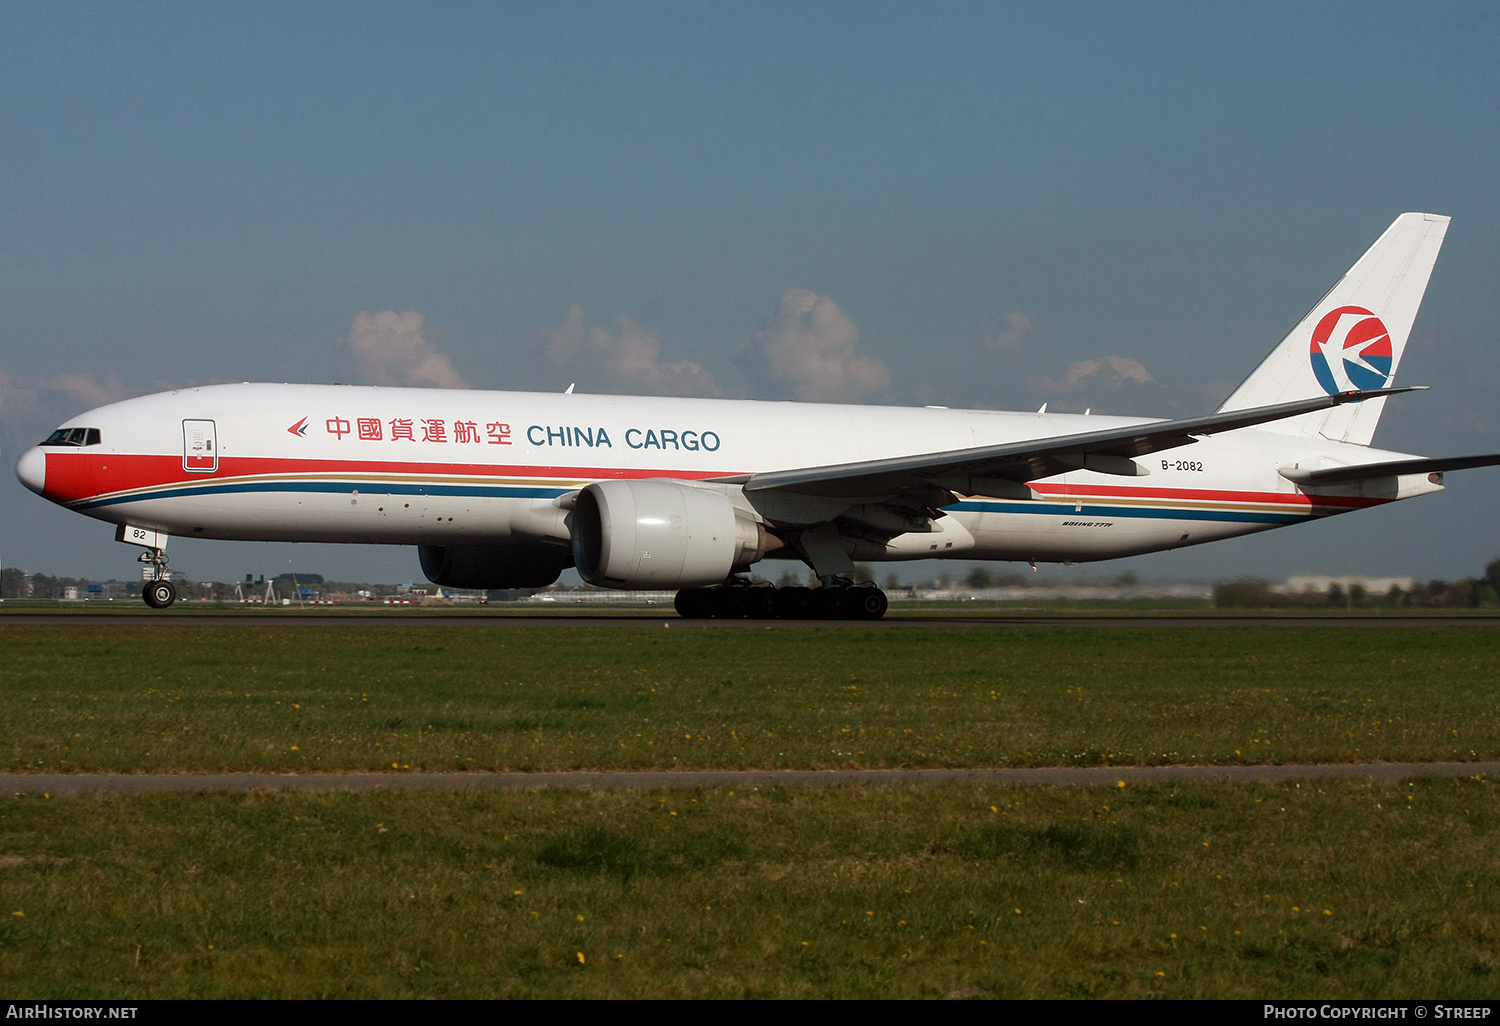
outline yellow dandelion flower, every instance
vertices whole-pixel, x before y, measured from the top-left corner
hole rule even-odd
[[[577,952],[577,959],[579,964],[581,965],[586,963],[585,957],[584,953],[580,951],[581,952]]]

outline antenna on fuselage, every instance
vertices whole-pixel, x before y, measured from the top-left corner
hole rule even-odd
[[[576,382],[569,385],[565,390],[564,394],[573,394]]]

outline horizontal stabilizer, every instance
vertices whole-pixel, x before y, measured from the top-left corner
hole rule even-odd
[[[1425,458],[1310,470],[1288,468],[1280,471],[1281,475],[1297,484],[1318,485],[1343,483],[1403,475],[1439,473],[1446,471],[1468,469],[1500,465],[1500,454],[1426,459]]]

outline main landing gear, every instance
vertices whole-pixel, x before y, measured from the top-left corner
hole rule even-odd
[[[734,619],[848,619],[873,620],[881,618],[887,612],[888,602],[885,593],[876,586],[834,586],[822,588],[753,586],[722,586],[709,588],[685,589],[678,592],[673,603],[680,616],[689,619],[715,618]]]

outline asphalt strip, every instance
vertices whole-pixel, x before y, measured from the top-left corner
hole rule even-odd
[[[1190,781],[1274,783],[1323,779],[1359,779],[1395,781],[1419,777],[1478,777],[1500,774],[1500,762],[1234,766],[991,768],[961,769],[674,771],[492,773],[136,774],[9,774],[6,788],[15,794],[123,793],[128,794],[242,792],[257,790],[307,790],[324,791],[518,789],[675,788],[804,786],[811,787],[856,784],[935,784],[957,782],[1021,785],[1109,786]]]

